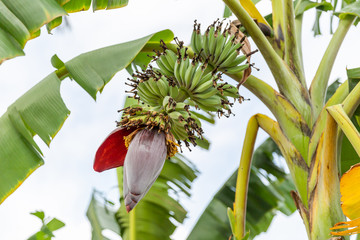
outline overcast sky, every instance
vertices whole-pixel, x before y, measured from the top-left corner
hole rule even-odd
[[[61,93],[67,106],[71,111],[71,115],[51,144],[49,149],[39,141],[45,156],[45,165],[41,167],[26,180],[23,185],[0,206],[0,239],[13,240],[25,239],[37,231],[40,227],[39,221],[28,213],[41,209],[49,216],[56,217],[65,222],[66,226],[55,234],[57,240],[82,239],[91,239],[90,225],[85,215],[93,188],[106,192],[111,199],[117,202],[118,196],[115,170],[98,173],[94,172],[92,168],[94,154],[101,142],[115,126],[115,122],[119,117],[117,110],[123,107],[125,85],[124,80],[129,76],[123,71],[116,75],[106,87],[96,102],[74,82],[65,79],[61,87]],[[182,40],[189,44],[194,19],[206,26],[222,16],[224,5],[221,0],[130,0],[129,5],[122,9],[93,12],[89,11],[70,15],[71,30],[55,30],[52,35],[47,35],[45,28],[39,38],[29,41],[25,49],[26,56],[17,58],[4,62],[0,67],[0,115],[4,113],[9,105],[34,85],[54,70],[50,63],[51,56],[56,53],[63,61],[67,61],[79,54],[99,48],[136,39],[161,30],[169,28]],[[239,164],[240,152],[248,119],[256,113],[271,114],[260,101],[242,87],[241,94],[246,98],[252,99],[234,107],[235,117],[219,119],[216,126],[204,125],[205,134],[212,143],[210,151],[196,150],[184,153],[195,162],[201,173],[194,185],[192,199],[184,201],[185,206],[189,211],[189,216],[184,225],[179,227],[174,235],[174,239],[181,240],[185,239],[195,222],[214,194]],[[311,30],[315,11],[305,14],[303,43],[306,73],[308,81],[313,77],[314,73],[329,40],[328,26],[323,28],[324,36],[313,38]],[[296,212],[290,219],[283,216],[276,217],[268,233],[260,235],[257,239],[298,240],[306,239],[306,233],[299,216]],[[357,67],[354,57],[359,56],[359,49],[354,49],[360,38],[360,33],[353,28],[344,44],[331,77],[331,81],[338,77],[345,79],[346,74],[345,67]],[[255,74],[274,86],[274,82],[260,55],[255,53],[253,60],[261,70]],[[260,5],[261,13],[270,13],[270,1],[264,0]],[[261,130],[256,144],[259,145],[267,137]],[[328,16],[324,16],[323,23],[328,22]]]

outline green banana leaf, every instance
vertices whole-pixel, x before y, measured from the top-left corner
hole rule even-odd
[[[128,0],[118,0],[114,1],[106,0],[52,0],[0,0],[0,64],[5,60],[24,55],[23,49],[27,41],[40,35],[40,28],[46,24],[49,32],[53,29],[61,24],[62,20],[62,16],[66,15],[70,13],[88,10],[92,1],[93,10],[108,9],[112,9],[127,6]]]
[[[157,240],[162,240],[169,239],[176,227],[177,223],[182,223],[186,216],[187,212],[178,201],[180,192],[190,197],[191,184],[197,176],[198,172],[194,165],[189,162],[183,155],[178,154],[165,162],[164,167],[159,177],[144,198],[139,202],[134,210],[135,216],[136,239]],[[108,229],[121,236],[123,240],[129,239],[129,215],[126,211],[122,194],[122,168],[117,168],[118,174],[119,187],[121,194],[120,202],[122,207],[117,211],[113,210],[106,202],[97,200],[94,193],[87,211],[87,215],[92,227],[92,240],[109,240],[102,233],[103,230]]]
[[[51,73],[12,104],[0,119],[0,204],[35,170],[44,163],[42,156],[41,150],[33,139],[36,134],[48,145],[61,128],[64,122],[70,113],[63,101],[60,94],[60,89],[61,81],[56,73]],[[86,53],[80,55],[67,62],[61,68],[61,62],[57,61],[60,68],[57,72],[59,74],[67,75],[73,79],[95,99],[97,92],[101,91],[117,72],[127,67],[141,50],[148,43],[159,43],[160,39],[166,42],[170,42],[173,38],[173,33],[169,30],[165,30],[137,40],[107,47]],[[53,56],[53,64],[56,63]]]
[[[354,149],[350,142],[344,134],[342,141],[341,154],[341,174],[343,174],[350,169],[351,166],[360,162],[360,158]],[[356,68],[352,69],[347,69],[348,80],[349,84],[349,90],[351,91],[360,80],[360,68]],[[354,115],[351,120],[352,120],[358,131],[360,131],[360,107],[358,107],[354,114]]]
[[[181,154],[177,154],[169,160],[167,160],[160,175],[145,197],[139,202],[134,210],[135,220],[134,226],[136,234],[136,239],[157,240],[164,240],[169,239],[178,224],[183,222],[186,217],[187,212],[179,202],[179,198],[184,194],[190,197],[191,184],[197,176],[198,172],[193,164]],[[120,226],[121,236],[123,240],[129,240],[129,214],[126,212],[123,195],[123,172],[122,168],[117,168],[120,193],[121,195],[120,200],[121,206],[116,216]]]
[[[335,15],[342,19],[343,18],[344,18],[348,15],[353,15],[359,17],[360,17],[360,1],[355,1],[351,3],[342,8],[340,11],[335,13]]]
[[[92,240],[110,240],[102,235],[102,231],[106,229],[113,231],[115,233],[120,234],[120,229],[115,217],[116,212],[111,204],[107,201],[101,201],[105,199],[103,199],[98,192],[94,190],[91,199],[86,215],[90,222],[92,229]]]
[[[322,11],[326,11],[333,10],[333,7],[331,3],[329,2],[323,1],[319,2],[315,2],[308,0],[303,0],[298,2],[300,3],[296,5],[295,12],[295,16],[297,17],[302,14],[306,11],[310,9],[315,8],[318,10]]]
[[[289,192],[295,188],[289,178],[282,168],[275,164],[274,159],[274,155],[280,157],[281,155],[275,143],[269,138],[255,150],[249,183],[248,199],[247,204],[246,229],[250,231],[249,239],[252,239],[259,234],[266,231],[278,210],[287,215],[292,214],[296,209]],[[234,201],[237,173],[237,169],[215,195],[199,219],[189,235],[187,240],[209,240],[228,239],[232,233],[227,215],[227,207],[233,207]]]
[[[37,217],[41,220],[42,224],[40,231],[37,232],[27,239],[30,240],[50,240],[54,238],[55,236],[53,232],[65,226],[63,222],[56,218],[45,218],[45,213],[42,211],[37,211],[33,213],[31,213],[31,214]]]

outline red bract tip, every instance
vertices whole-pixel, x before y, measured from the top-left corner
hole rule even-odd
[[[130,205],[126,206],[126,209],[128,213],[132,210],[130,206],[128,206]]]
[[[124,137],[130,134],[134,129],[127,130],[126,128],[118,128],[111,132],[108,136],[100,146],[96,153],[93,167],[95,171],[99,172],[124,165],[124,162],[127,151],[125,144]]]

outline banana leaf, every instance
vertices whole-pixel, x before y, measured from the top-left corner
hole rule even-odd
[[[296,209],[289,192],[294,189],[289,177],[282,168],[275,163],[274,157],[280,157],[281,155],[275,143],[269,138],[255,150],[249,183],[249,187],[247,205],[246,229],[250,231],[249,239],[252,239],[259,234],[266,231],[278,210],[287,215],[292,214]],[[228,239],[232,233],[227,215],[227,208],[231,207],[232,209],[235,196],[235,192],[237,173],[237,169],[215,195],[206,208],[189,235],[187,240],[209,240]]]
[[[133,211],[135,222],[134,226],[136,234],[136,239],[157,240],[162,240],[171,239],[170,237],[175,230],[177,225],[184,222],[187,212],[180,203],[179,200],[184,194],[190,197],[190,192],[191,184],[197,176],[198,172],[193,164],[181,154],[178,154],[166,161],[163,169],[159,177],[146,195],[137,205]],[[129,240],[129,214],[126,212],[123,195],[123,188],[122,184],[123,174],[122,168],[117,168],[120,193],[121,194],[120,201],[121,206],[116,216],[120,226],[121,236],[123,240]]]
[[[166,161],[159,177],[144,198],[137,204],[136,208],[132,210],[135,217],[135,225],[136,239],[157,240],[168,240],[176,228],[177,224],[182,223],[186,217],[187,212],[180,203],[179,199],[184,194],[190,197],[190,192],[191,184],[197,176],[198,172],[194,165],[189,162],[184,156],[179,154]],[[121,236],[123,240],[129,239],[129,215],[126,211],[123,197],[122,196],[122,179],[123,173],[122,168],[117,168],[119,187],[121,195],[120,200],[121,205],[119,210],[115,211],[108,206],[105,202],[101,202],[95,198],[93,194],[87,213],[87,216],[90,221],[92,228],[92,240],[108,240],[102,233],[103,230],[108,229]]]
[[[41,151],[39,147],[32,138],[37,134],[48,146],[52,140],[60,129],[70,113],[64,103],[60,94],[60,86],[62,82],[57,74],[71,77],[74,80],[95,99],[97,92],[101,91],[117,72],[127,67],[136,56],[147,43],[159,43],[160,39],[168,42],[173,39],[173,33],[169,30],[165,30],[133,41],[103,48],[97,50],[82,54],[65,63],[61,66],[60,60],[52,59],[60,68],[57,73],[52,73],[45,78],[27,92],[8,108],[4,115],[0,117],[0,204],[34,171],[44,163]]]
[[[94,190],[91,199],[90,203],[88,207],[86,215],[90,222],[92,229],[92,240],[110,240],[104,236],[103,237],[102,231],[106,229],[110,230],[115,233],[120,234],[120,230],[119,226],[116,221],[115,215],[117,210],[114,210],[112,205],[107,201],[101,197],[101,196],[98,192]]]
[[[360,158],[353,147],[350,142],[344,134],[342,141],[341,152],[341,174],[343,174],[350,169],[350,167],[360,162]],[[348,80],[349,86],[349,91],[351,91],[356,85],[360,80],[360,68],[355,68],[353,69],[347,69]],[[358,131],[360,131],[360,107],[358,107],[354,114],[354,115],[351,120],[352,120]]]
[[[112,9],[127,6],[128,0],[119,0],[115,1],[105,0],[51,0],[0,0],[0,64],[5,60],[24,55],[23,49],[27,41],[40,35],[40,28],[46,24],[49,32],[62,23],[62,16],[66,15],[70,13],[88,10],[91,4],[93,5],[93,10],[108,9]]]

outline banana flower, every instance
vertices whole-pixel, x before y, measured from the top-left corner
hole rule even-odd
[[[342,177],[340,183],[341,201],[341,205],[343,212],[351,221],[344,222],[340,222],[334,225],[330,230],[348,229],[344,230],[335,232],[331,232],[332,235],[339,236],[346,236],[354,234],[360,234],[360,193],[358,187],[360,184],[360,164],[355,164],[357,165],[352,166],[350,170],[345,173]]]
[[[99,148],[96,153],[94,164],[94,170],[100,172],[116,167],[123,166],[123,194],[127,211],[131,211],[135,206],[145,195],[159,175],[165,162],[165,160],[168,154],[167,139],[165,133],[154,129],[150,130],[144,128],[140,129],[135,129],[117,128],[106,138]]]

